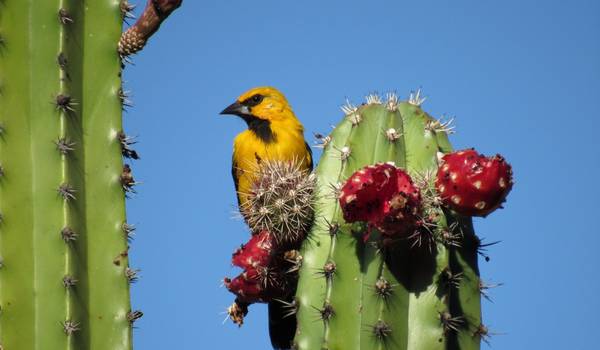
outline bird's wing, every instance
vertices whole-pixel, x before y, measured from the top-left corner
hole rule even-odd
[[[314,166],[313,160],[313,156],[312,151],[308,143],[306,141],[305,143],[306,151],[307,151],[309,159],[309,163],[308,170],[311,171],[313,170],[313,164]]]
[[[232,158],[232,161],[231,172],[235,187],[236,193],[236,197],[238,201],[238,207],[240,204],[240,198],[238,194],[239,184],[238,171],[237,173],[238,166],[236,161],[235,152]]]

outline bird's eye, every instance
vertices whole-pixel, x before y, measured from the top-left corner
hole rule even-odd
[[[258,94],[253,96],[252,95],[252,100],[253,102],[258,104],[259,103],[263,100],[263,96]]]

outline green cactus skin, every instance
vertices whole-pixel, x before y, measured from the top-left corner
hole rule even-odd
[[[479,349],[481,334],[477,331],[481,324],[479,277],[477,262],[478,241],[472,229],[470,219],[460,218],[437,207],[430,209],[439,214],[436,228],[432,230],[431,251],[426,243],[413,246],[414,238],[385,247],[381,245],[380,235],[375,229],[365,244],[362,238],[366,225],[345,223],[338,203],[336,189],[353,173],[366,165],[382,162],[393,161],[397,167],[406,169],[414,179],[421,178],[431,185],[437,166],[437,152],[451,152],[446,132],[448,128],[422,111],[419,105],[422,101],[418,94],[406,102],[400,102],[391,94],[385,102],[376,96],[368,96],[367,103],[358,108],[348,105],[343,108],[347,115],[326,140],[322,157],[316,170],[317,180],[315,211],[315,223],[302,249],[303,262],[296,297],[298,305],[298,327],[295,339],[296,348],[302,350],[326,349],[335,350],[369,349],[420,350],[455,349],[470,350]],[[462,232],[461,240],[443,239],[443,231],[454,233]],[[335,263],[334,273],[323,273],[326,263]]]
[[[125,198],[120,178],[123,165],[117,133],[121,130],[122,104],[119,94],[121,86],[121,65],[116,46],[121,34],[122,20],[119,1],[40,0],[36,1],[0,0],[0,34],[3,44],[0,54],[0,124],[3,130],[0,140],[0,159],[5,175],[0,181],[0,212],[4,220],[0,225],[0,256],[3,262],[0,272],[0,349],[131,349],[132,338],[128,276],[127,241],[122,228],[125,218]],[[64,154],[56,148],[61,138]],[[67,104],[64,96],[69,96],[71,104]]]

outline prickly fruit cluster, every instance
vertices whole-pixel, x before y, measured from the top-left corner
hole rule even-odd
[[[414,228],[421,205],[421,198],[419,190],[413,183],[409,175],[403,170],[398,168],[392,163],[382,163],[367,166],[353,173],[343,186],[339,195],[339,202],[343,213],[344,219],[348,222],[365,221],[387,235],[407,234]]]
[[[312,195],[315,184],[315,176],[302,168],[300,162],[274,161],[263,161],[257,172],[256,181],[252,188],[252,192],[248,195],[247,200],[242,206],[241,211],[252,231],[257,232],[265,230],[270,232],[280,248],[287,248],[299,245],[305,237],[307,231],[310,227],[313,218]]]
[[[275,243],[271,234],[267,231],[263,231],[253,235],[251,239],[234,253],[232,259],[232,264],[243,269],[242,273],[233,279],[225,278],[224,283],[228,290],[237,295],[238,300],[246,303],[265,302],[269,301],[284,294],[285,278],[274,263],[275,255]]]
[[[472,149],[468,149],[444,155],[441,159],[442,163],[437,173],[436,186],[444,204],[451,208],[461,215],[472,216],[486,216],[502,205],[513,184],[511,167],[500,154],[489,158]]]

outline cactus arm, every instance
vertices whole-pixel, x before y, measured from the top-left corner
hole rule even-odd
[[[355,171],[366,165],[393,160],[397,166],[406,169],[413,179],[419,179],[423,200],[423,225],[414,233],[417,237],[405,237],[386,246],[386,237],[373,229],[367,242],[363,243],[362,238],[366,230],[365,225],[345,223],[336,197],[329,197],[316,203],[317,217],[326,223],[316,223],[310,234],[320,233],[320,237],[328,237],[328,223],[340,224],[340,228],[326,247],[304,244],[303,253],[311,262],[302,266],[297,295],[300,301],[298,315],[299,325],[296,342],[299,349],[361,349],[399,349],[414,350],[479,349],[479,337],[472,332],[480,323],[476,238],[473,233],[470,220],[466,219],[455,226],[456,216],[450,211],[443,211],[439,206],[433,182],[438,166],[438,152],[451,152],[451,147],[444,129],[449,125],[438,122],[420,109],[418,99],[398,103],[394,96],[389,97],[387,103],[382,103],[378,97],[369,96],[367,104],[357,109],[345,107],[346,116],[333,133],[333,140],[323,153],[322,161],[317,170],[319,181],[329,177],[328,183],[343,182]],[[318,305],[330,305],[334,313],[327,319],[317,323],[318,311],[309,321],[305,316],[311,307],[318,310]],[[456,247],[441,234],[450,231],[456,235],[456,226],[465,236]],[[377,294],[376,282],[389,283],[392,292],[383,297]],[[332,276],[325,276],[323,266],[328,262],[334,262],[337,268]],[[346,146],[351,155],[345,159],[340,155]],[[422,246],[415,242],[420,235]],[[311,259],[318,254],[318,261]],[[444,279],[451,278],[451,283]]]
[[[74,0],[48,0],[35,2],[9,0],[1,2],[0,31],[3,44],[0,55],[0,79],[2,86],[0,97],[0,163],[6,174],[0,180],[0,256],[3,262],[0,266],[0,346],[4,348],[43,349],[131,349],[129,289],[125,271],[127,267],[127,242],[121,228],[125,218],[124,192],[119,181],[122,165],[117,132],[121,130],[120,63],[116,49],[122,26],[118,1],[97,1],[84,3]],[[75,145],[65,154],[61,154],[54,143],[65,137]],[[67,108],[57,107],[57,96],[70,96],[72,104]],[[56,190],[63,184],[75,190],[68,199]],[[66,227],[78,235],[66,243],[62,234]],[[68,16],[60,23],[58,9],[65,9]],[[77,282],[65,288],[65,277],[73,277]]]
[[[69,299],[61,282],[65,273],[65,256],[66,248],[60,237],[60,231],[64,224],[64,203],[57,194],[56,189],[62,180],[62,161],[52,142],[60,135],[60,115],[52,104],[53,100],[60,88],[60,73],[56,62],[62,29],[56,16],[60,1],[47,1],[34,4],[26,1],[9,1],[0,4],[0,28],[5,45],[0,56],[0,79],[3,85],[0,97],[0,121],[6,131],[0,137],[1,150],[0,162],[5,170],[5,175],[0,181],[0,208],[4,221],[0,227],[0,253],[4,267],[0,269],[0,343],[4,348],[41,349],[50,344],[56,344],[57,348],[67,348],[68,339],[62,331],[61,324],[67,317],[65,310]]]

